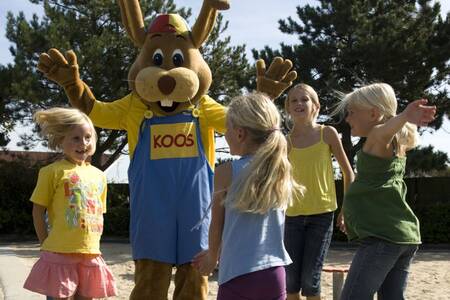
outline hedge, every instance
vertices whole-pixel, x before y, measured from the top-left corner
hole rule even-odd
[[[32,166],[23,162],[10,162],[0,161],[0,234],[34,235],[34,230],[31,213],[32,205],[29,199],[36,182],[39,166]],[[450,177],[436,177],[432,178],[406,178],[408,189],[407,199],[416,214],[421,222],[421,230],[423,243],[450,243]],[[108,209],[105,217],[104,236],[128,236],[129,212],[128,185],[120,184],[109,184],[108,189]],[[342,191],[341,184],[338,180],[337,185],[338,205],[342,202]],[[336,229],[333,239],[343,241],[347,238]]]

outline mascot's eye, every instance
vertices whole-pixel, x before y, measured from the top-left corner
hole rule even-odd
[[[161,49],[156,49],[153,55],[153,61],[154,65],[158,66],[162,65],[164,56]]]
[[[183,64],[184,60],[184,56],[181,50],[179,49],[175,49],[172,55],[173,64],[177,67],[179,67]]]

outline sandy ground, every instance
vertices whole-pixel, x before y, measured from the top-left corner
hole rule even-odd
[[[429,299],[438,300],[450,299],[450,251],[447,247],[446,249],[420,250],[419,251],[411,268],[411,272],[407,289],[407,299],[416,299],[425,300]],[[119,292],[119,296],[113,299],[127,299],[133,286],[133,279],[134,265],[130,255],[130,245],[126,243],[116,243],[106,242],[102,244],[103,256],[110,267],[116,278]],[[2,245],[2,249],[15,252],[16,256],[23,260],[24,264],[30,268],[36,260],[38,255],[38,245],[30,242],[14,243]],[[327,259],[327,265],[340,266],[348,265],[351,261],[355,249],[338,247],[330,249]],[[324,273],[322,277],[322,296],[326,299],[332,299],[332,275],[328,273]],[[216,299],[217,287],[217,273],[210,278],[210,286],[209,299]],[[173,291],[173,284],[171,284],[170,293]]]

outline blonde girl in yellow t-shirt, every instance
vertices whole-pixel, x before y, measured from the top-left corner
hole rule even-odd
[[[320,299],[320,281],[322,268],[331,240],[333,229],[333,214],[337,208],[333,169],[332,164],[332,156],[335,157],[343,174],[344,190],[348,188],[349,184],[353,181],[354,175],[341,143],[337,132],[333,127],[321,125],[316,122],[320,107],[318,96],[314,89],[306,84],[298,84],[289,91],[285,106],[288,117],[292,119],[293,125],[288,136],[288,156],[293,168],[294,177],[298,183],[306,186],[306,193],[290,205],[286,212],[285,237],[285,245],[288,252],[293,261],[286,269],[288,300],[301,299],[300,293],[308,299]],[[342,218],[338,217],[338,225],[343,227]]]
[[[64,158],[40,169],[37,184],[30,199],[33,203],[33,219],[35,230],[41,246],[41,253],[24,284],[24,288],[57,299],[84,299],[103,298],[117,295],[114,278],[102,257],[99,247],[103,226],[103,215],[106,211],[106,178],[103,172],[89,164],[86,160],[95,152],[97,137],[92,121],[80,110],[69,108],[54,108],[35,113],[34,118],[41,129],[41,133],[47,138],[49,149],[63,151]],[[48,212],[48,232],[45,216]]]

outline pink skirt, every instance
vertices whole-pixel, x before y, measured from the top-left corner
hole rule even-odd
[[[71,254],[65,254],[42,251],[39,259],[34,265],[29,275],[24,284],[25,289],[48,296],[59,298],[64,298],[69,297],[75,294],[89,298],[103,298],[117,295],[117,291],[114,278],[112,274],[101,255]]]

